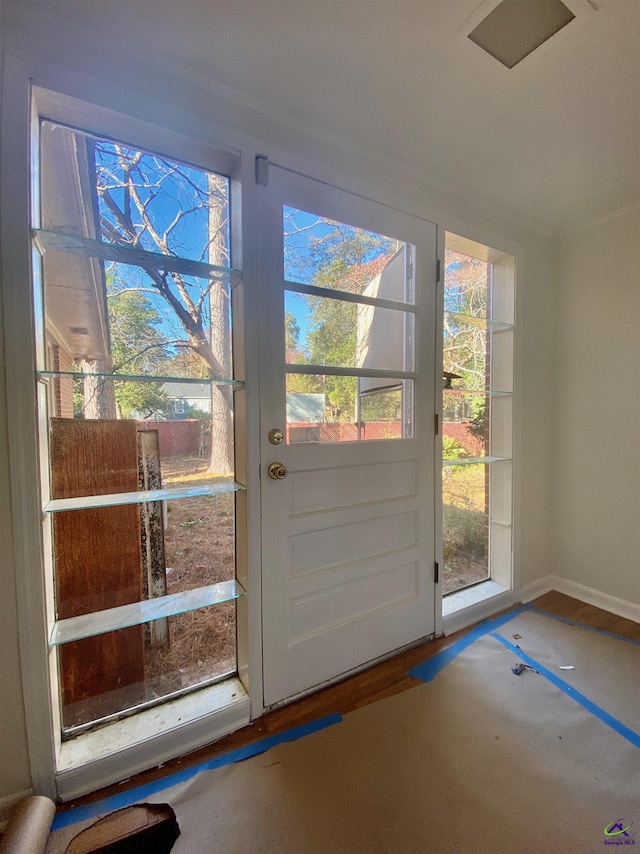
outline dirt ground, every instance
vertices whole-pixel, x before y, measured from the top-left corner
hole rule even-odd
[[[202,496],[168,502],[165,531],[165,557],[167,569],[167,594],[174,593],[235,578],[234,515],[234,492],[220,495]],[[146,670],[148,699],[196,685],[213,677],[236,671],[236,633],[235,602],[230,602],[169,617],[169,648],[146,644]],[[163,478],[169,486],[191,485],[212,480],[200,458],[163,460]]]
[[[443,595],[461,589],[477,582],[486,580],[488,577],[488,572],[486,564],[484,560],[477,561],[467,560],[456,558],[445,564],[443,579]]]
[[[486,513],[485,500],[486,502],[484,466],[476,466],[446,467],[443,472],[443,503],[470,510]],[[488,569],[485,560],[459,553],[450,557],[445,563],[443,575],[443,594],[447,594],[488,578]],[[448,532],[444,530],[445,542]]]

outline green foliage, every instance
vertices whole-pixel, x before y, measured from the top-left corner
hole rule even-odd
[[[485,440],[487,437],[487,415],[485,398],[481,402],[477,402],[475,408],[474,416],[470,424],[470,429],[474,436],[480,439]]]
[[[362,396],[360,403],[360,420],[366,422],[393,421],[399,421],[402,416],[401,410],[402,404],[402,393],[399,388]]]
[[[449,436],[444,435],[442,438],[442,458],[446,460],[451,460],[464,458],[467,454],[463,446],[460,442]]]
[[[285,314],[285,344],[286,362],[292,361],[299,349],[299,342],[300,328],[292,312],[287,311]]]
[[[362,293],[367,285],[382,269],[390,256],[390,241],[386,238],[356,229],[349,228],[345,234],[339,228],[323,248],[315,246],[312,255],[321,264],[314,276],[313,283],[317,286],[345,290],[356,293]],[[308,355],[311,363],[338,366],[352,366],[357,342],[357,305],[341,301],[308,296],[307,300],[312,316],[307,337],[309,350]],[[353,377],[341,377],[325,376],[323,389],[330,407],[335,411],[340,410],[339,420],[351,421],[354,416],[357,391],[357,379]],[[373,261],[367,261],[368,256],[373,256]]]
[[[292,312],[286,311],[285,316],[285,354],[286,362],[290,364],[303,364],[308,361],[301,347],[299,339],[300,333],[300,328]],[[287,374],[287,392],[298,393],[323,393],[322,381],[317,377],[306,374]]]
[[[486,544],[485,515],[480,511],[459,507],[449,504],[443,504],[443,551],[445,562],[449,562],[456,558],[463,558],[474,561],[482,559],[485,553]]]
[[[308,355],[313,364],[346,366],[351,364],[355,350],[357,322],[355,305],[334,300],[314,297],[308,297],[308,303],[312,312],[312,316],[307,337],[308,343]]]
[[[167,360],[166,341],[160,331],[158,313],[143,294],[126,288],[110,277],[107,282],[107,295],[113,365],[114,372],[140,375],[160,373]],[[160,384],[152,382],[115,381],[115,400],[121,418],[144,417],[170,412],[170,402]]]

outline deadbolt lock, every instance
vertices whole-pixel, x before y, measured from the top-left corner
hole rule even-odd
[[[274,428],[269,432],[268,437],[269,442],[274,445],[278,445],[282,443],[284,438],[283,432],[279,428]]]
[[[287,477],[287,468],[280,462],[273,462],[269,467],[268,472],[271,479],[277,480],[281,480]]]

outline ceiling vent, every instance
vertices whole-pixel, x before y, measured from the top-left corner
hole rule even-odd
[[[485,19],[480,22],[467,36],[471,40],[508,68],[512,68],[575,18],[574,13],[560,0],[502,0]]]

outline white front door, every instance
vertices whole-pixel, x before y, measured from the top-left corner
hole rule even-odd
[[[264,704],[269,707],[434,632],[434,406],[436,226],[422,219],[270,165],[267,186],[258,186],[262,491]]]

